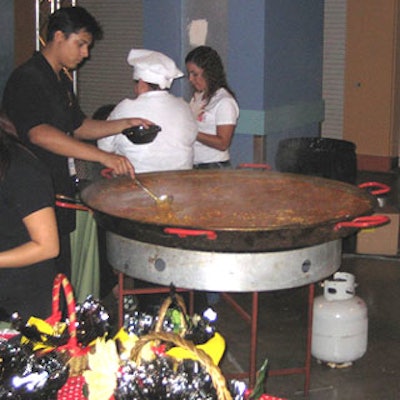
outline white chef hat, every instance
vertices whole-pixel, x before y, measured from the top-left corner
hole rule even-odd
[[[159,85],[161,89],[171,88],[170,87],[174,79],[184,76],[183,72],[178,69],[174,61],[167,56],[159,52],[145,49],[132,49],[129,53],[127,60],[129,64],[134,67],[133,75],[133,79],[137,80],[141,79],[145,82]]]

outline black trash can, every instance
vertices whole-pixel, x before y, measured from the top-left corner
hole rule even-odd
[[[301,137],[297,138],[290,138],[279,141],[275,162],[277,170],[281,172],[297,173],[306,175],[310,175],[333,179],[345,182],[352,184],[356,184],[357,173],[356,147],[354,143],[348,141],[329,138],[309,137]]]

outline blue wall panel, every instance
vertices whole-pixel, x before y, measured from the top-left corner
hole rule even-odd
[[[182,66],[182,37],[183,33],[182,26],[182,2],[174,0],[164,0],[161,2],[158,0],[145,0],[143,3],[143,16],[144,20],[143,25],[143,46],[148,49],[160,51],[172,58],[181,69]],[[182,79],[173,83],[172,92],[177,95],[182,95]]]
[[[265,79],[264,54],[265,44],[264,40],[265,22],[265,8],[264,1],[259,1],[243,2],[243,0],[231,0],[229,3],[229,34],[228,57],[228,79],[237,96],[241,109],[254,110],[264,110],[264,83]]]
[[[265,47],[266,78],[265,83],[265,99],[267,108],[275,107],[300,101],[305,102],[320,99],[322,95],[322,62],[323,40],[323,0],[304,0],[300,1],[286,0],[269,0],[266,2]]]
[[[187,25],[193,19],[203,18],[207,20],[210,28],[206,44],[213,46],[220,52],[226,66],[229,83],[236,94],[240,108],[240,117],[235,137],[232,146],[232,160],[234,164],[251,161],[253,157],[253,135],[266,135],[267,145],[266,160],[273,165],[277,145],[282,138],[297,136],[319,136],[319,124],[323,117],[322,84],[323,18],[324,0],[318,0],[261,0],[257,1],[237,0],[221,0],[218,4],[214,1],[206,0],[201,2],[194,0],[144,0],[144,43],[145,47],[162,51],[169,55],[184,69],[183,60],[188,50]],[[188,98],[188,84],[186,79],[177,81],[173,88],[173,92]]]
[[[323,118],[322,81],[323,35],[324,0],[304,0],[300,1],[284,0],[277,1],[266,0],[265,49],[265,64],[266,68],[265,91],[265,107],[269,112],[266,124],[267,138],[267,161],[274,166],[275,156],[279,141],[289,137],[312,136],[318,136],[320,132],[320,122]],[[277,128],[281,125],[282,129]]]

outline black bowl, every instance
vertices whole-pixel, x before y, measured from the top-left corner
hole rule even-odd
[[[142,124],[138,126],[131,127],[121,131],[132,143],[137,144],[142,144],[151,143],[156,138],[157,134],[161,131],[161,127],[157,125],[150,125],[149,128],[145,128]]]

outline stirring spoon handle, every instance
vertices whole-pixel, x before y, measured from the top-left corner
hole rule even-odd
[[[151,197],[157,202],[159,201],[159,198],[145,186],[136,178],[134,178],[135,183],[142,189]]]

